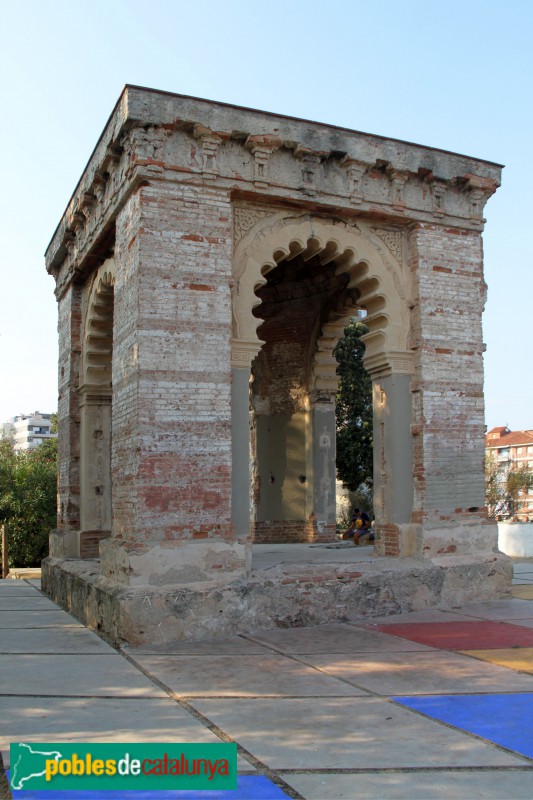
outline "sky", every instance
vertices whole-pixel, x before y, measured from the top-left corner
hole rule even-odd
[[[0,423],[19,413],[57,410],[57,314],[53,279],[45,273],[44,252],[123,86],[127,83],[304,118],[465,154],[505,165],[502,186],[486,205],[485,270],[489,291],[484,321],[487,426],[507,425],[514,430],[533,428],[531,333],[533,314],[533,279],[531,237],[531,132],[533,128],[533,3],[528,0],[296,0],[183,2],[179,0],[54,0],[3,1],[0,35],[0,150],[3,184],[0,200]]]

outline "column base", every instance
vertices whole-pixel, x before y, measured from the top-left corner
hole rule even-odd
[[[150,587],[209,588],[230,583],[243,577],[251,565],[251,544],[233,541],[229,542],[214,539],[158,541],[143,542],[127,541],[111,538],[100,542],[101,568],[102,576],[120,585],[131,587]]]
[[[498,534],[496,522],[480,513],[474,512],[471,516],[458,519],[453,517],[434,519],[427,519],[420,523],[395,524],[391,523],[376,523],[376,534],[375,553],[380,556],[425,558],[430,559],[446,555],[464,557],[489,557],[498,552]]]

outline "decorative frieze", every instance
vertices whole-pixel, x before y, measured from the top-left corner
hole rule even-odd
[[[301,173],[302,177],[303,190],[309,194],[315,194],[317,190],[316,180],[318,168],[322,158],[327,154],[314,151],[309,148],[299,144],[294,151],[294,156],[302,162],[302,169]]]
[[[215,180],[220,172],[217,163],[217,156],[220,146],[225,139],[199,123],[194,126],[194,137],[200,141],[202,152],[202,174],[204,179]]]
[[[405,200],[404,189],[409,177],[408,172],[391,169],[389,172],[389,176],[391,183],[391,202],[394,208],[402,211],[405,206]]]
[[[445,182],[438,182],[436,181],[431,184],[431,190],[433,205],[432,212],[435,217],[443,217],[445,213],[444,204],[444,199],[447,189]]]
[[[269,183],[269,161],[272,153],[282,145],[282,141],[279,137],[267,134],[265,135],[250,135],[246,141],[245,146],[252,154],[254,158],[254,185],[259,188],[266,188]]]
[[[347,173],[349,182],[349,194],[351,203],[358,206],[363,200],[363,179],[370,165],[352,158],[348,156],[344,156],[340,163]]]

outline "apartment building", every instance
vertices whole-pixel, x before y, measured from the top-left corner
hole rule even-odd
[[[42,413],[37,411],[32,414],[21,414],[10,419],[9,422],[4,424],[4,433],[13,437],[15,450],[27,450],[34,449],[40,445],[45,439],[55,438],[57,434],[51,432],[51,422],[52,414]]]
[[[503,472],[512,467],[521,467],[526,466],[533,471],[533,430],[517,431],[512,431],[506,426],[492,428],[487,434],[485,446],[487,455],[492,454],[496,461],[500,465]],[[520,499],[521,504],[516,511],[516,516],[520,519],[533,521],[533,489]]]

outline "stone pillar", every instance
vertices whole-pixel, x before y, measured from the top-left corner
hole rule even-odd
[[[317,399],[312,406],[313,454],[312,489],[313,511],[315,518],[317,541],[334,541],[336,526],[336,422],[334,397],[323,399]]]
[[[413,520],[421,526],[421,554],[428,557],[448,554],[485,556],[494,552],[497,546],[497,527],[486,515],[484,495],[484,423],[482,315],[486,289],[483,277],[481,233],[427,224],[418,224],[410,234],[410,264],[418,295],[412,318],[413,344],[417,354],[417,367],[413,383],[414,417],[413,422],[414,444],[415,504]]]
[[[100,540],[109,536],[112,528],[111,505],[111,397],[84,385],[80,391],[80,557],[98,557],[98,544]]]
[[[251,501],[250,446],[250,385],[251,363],[261,346],[258,342],[251,343],[232,341],[231,427],[232,431],[232,521],[236,539],[245,544],[247,572],[251,569]]]
[[[178,587],[205,588],[234,581],[245,574],[247,543],[236,537],[232,516],[231,324],[232,212],[228,194],[209,185],[200,188],[160,181],[144,187],[131,196],[119,214],[116,226],[114,308],[116,337],[113,349],[113,440],[112,444],[113,536],[101,542],[102,572],[106,578],[131,587]]]
[[[50,534],[50,555],[59,558],[74,558],[79,556],[79,510],[80,488],[79,465],[79,399],[78,392],[81,345],[81,289],[71,283],[66,287],[62,287],[58,292],[59,371],[58,380],[58,429],[59,433],[58,448],[58,528]]]
[[[392,373],[373,377],[374,507],[377,531],[376,552],[381,555],[415,556],[419,548],[418,527],[412,524],[413,496],[413,454],[411,429],[412,413],[411,375],[406,372],[390,372]],[[412,362],[411,354],[405,353],[404,369],[408,370]],[[390,358],[392,369],[399,359]]]

